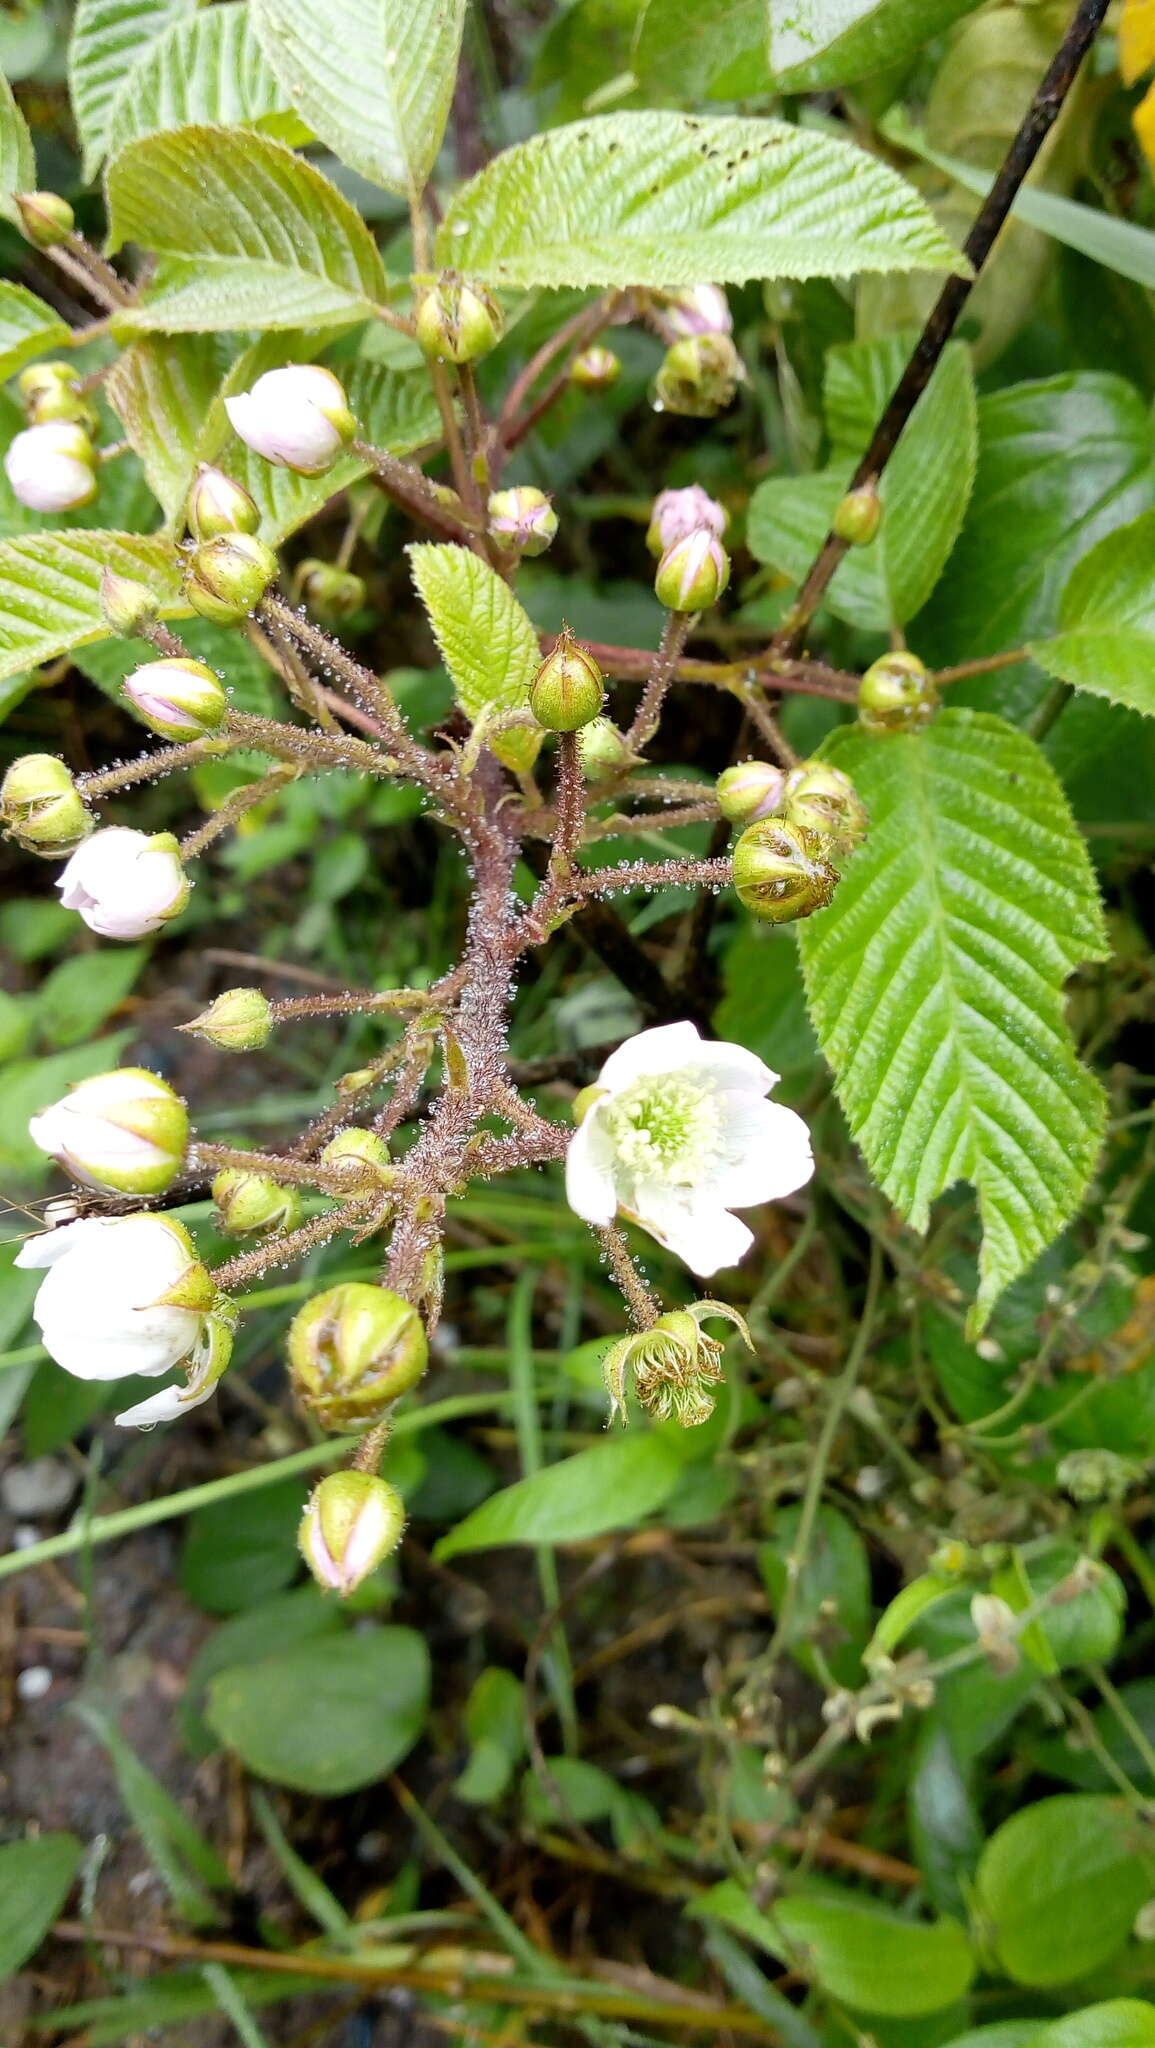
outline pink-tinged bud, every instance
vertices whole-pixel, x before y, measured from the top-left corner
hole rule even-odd
[[[346,1188],[350,1191],[372,1188],[387,1188],[397,1180],[397,1170],[391,1160],[387,1142],[371,1131],[357,1127],[349,1127],[335,1135],[325,1146],[319,1155],[321,1164],[335,1171]]]
[[[722,288],[712,284],[703,284],[664,295],[659,321],[664,338],[675,340],[710,334],[730,335],[733,323],[727,296]]]
[[[29,1120],[29,1133],[34,1143],[75,1179],[87,1186],[143,1198],[164,1193],[182,1169],[188,1140],[188,1115],[184,1104],[168,1084],[144,1068],[127,1068],[96,1076],[76,1084],[68,1094]]]
[[[864,674],[859,687],[858,704],[859,722],[870,731],[881,734],[921,729],[931,720],[938,703],[937,691],[929,672],[916,655],[906,650],[896,650],[880,658]]]
[[[821,760],[802,762],[787,775],[783,795],[783,814],[787,824],[814,834],[817,839],[826,841],[831,852],[837,855],[850,852],[865,836],[868,822],[866,810],[849,776],[831,764]]]
[[[239,987],[224,992],[197,1017],[178,1029],[204,1039],[219,1049],[231,1051],[247,1051],[260,1049],[267,1043],[273,1028],[272,1010],[268,998],[259,989]]]
[[[0,787],[0,818],[5,830],[26,849],[45,858],[63,858],[75,851],[94,830],[94,823],[64,763],[50,755],[36,754],[20,757],[9,768]]]
[[[182,866],[178,844],[172,834],[149,835],[129,828],[111,827],[94,832],[71,857],[56,883],[64,907],[77,911],[87,925],[101,936],[124,940],[140,939],[157,931],[185,907],[191,886]]]
[[[404,1503],[396,1489],[377,1475],[353,1470],[327,1475],[315,1489],[305,1511],[298,1536],[300,1551],[320,1587],[347,1597],[398,1547],[405,1524]]]
[[[259,509],[249,493],[221,470],[206,464],[199,464],[189,495],[186,512],[188,528],[197,541],[206,541],[232,532],[257,533],[260,522]]]
[[[831,523],[832,532],[847,544],[853,546],[868,546],[877,536],[882,518],[882,502],[876,485],[868,484],[846,494],[836,506]]]
[[[698,484],[684,488],[664,490],[654,501],[647,536],[647,545],[652,555],[659,557],[677,542],[704,528],[720,539],[729,523],[727,510]]]
[[[742,827],[774,815],[781,805],[786,778],[784,771],[773,764],[759,760],[749,760],[730,767],[718,777],[716,788],[719,808],[723,816],[732,823]]]
[[[187,657],[166,657],[137,668],[124,679],[123,692],[136,713],[151,730],[174,742],[189,741],[218,731],[225,718],[229,704],[221,680],[208,665]]]
[[[605,693],[602,672],[588,651],[578,644],[568,627],[564,626],[553,649],[542,663],[529,689],[530,708],[541,727],[556,732],[573,732],[591,723],[601,712]]]
[[[4,468],[18,501],[34,511],[49,513],[71,510],[87,503],[97,494],[94,448],[82,425],[68,421],[45,421],[16,435],[5,453]]]
[[[653,402],[655,409],[689,417],[711,417],[731,404],[746,370],[728,334],[711,332],[679,340],[668,350],[655,381]]]
[[[225,399],[225,409],[235,433],[254,451],[272,463],[306,475],[321,475],[330,468],[352,439],[357,428],[342,385],[332,372],[316,364],[287,366],[264,373],[249,391]]]
[[[740,901],[758,920],[776,924],[797,920],[827,906],[833,895],[839,877],[813,836],[771,818],[748,827],[736,843],[733,859],[734,886]]]
[[[303,1204],[297,1188],[282,1186],[269,1175],[245,1168],[224,1168],[212,1180],[211,1192],[225,1228],[234,1236],[259,1237],[284,1234],[296,1228],[302,1218]]]
[[[482,285],[464,281],[448,271],[439,277],[420,277],[413,279],[417,294],[415,329],[417,342],[427,357],[459,364],[468,363],[490,352],[501,337],[504,321],[495,300]]]
[[[594,395],[609,390],[618,380],[622,368],[620,359],[612,350],[597,344],[581,352],[573,361],[570,371],[570,382],[580,390]]]
[[[183,594],[193,610],[210,621],[221,624],[237,624],[250,615],[277,574],[276,556],[257,536],[234,530],[197,546],[189,558],[184,575]]]
[[[160,602],[155,593],[142,583],[105,567],[101,576],[99,599],[102,616],[111,633],[119,637],[134,637],[142,635],[156,622]]]
[[[655,577],[655,590],[660,602],[674,612],[701,612],[711,607],[724,592],[729,582],[730,568],[729,557],[715,534],[707,529],[701,527],[667,549],[660,560]]]
[[[72,207],[59,195],[45,190],[14,194],[14,203],[24,235],[36,248],[49,249],[67,241],[74,231],[75,219]]]
[[[384,1418],[393,1402],[416,1385],[428,1367],[426,1332],[414,1306],[390,1290],[367,1283],[348,1282],[329,1289],[308,1301],[295,1317],[289,1331],[288,1348],[291,1382],[298,1399],[325,1429],[342,1430],[367,1427]]]
[[[558,531],[558,518],[547,495],[532,486],[519,486],[492,494],[488,501],[488,529],[502,548],[530,557],[545,553]]]
[[[322,624],[341,625],[365,606],[367,595],[365,581],[358,575],[316,558],[307,558],[298,564],[294,576],[295,590]]]

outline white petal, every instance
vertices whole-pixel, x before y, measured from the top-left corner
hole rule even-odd
[[[14,1265],[26,1269],[39,1269],[53,1266],[75,1247],[79,1234],[106,1228],[111,1219],[80,1219],[52,1230],[34,1235],[25,1240],[15,1258]]]
[[[570,1140],[566,1158],[566,1197],[571,1209],[585,1221],[603,1228],[612,1221],[617,1207],[617,1194],[613,1170],[613,1149],[596,1105],[587,1115]]]
[[[145,1427],[173,1420],[208,1401],[215,1391],[215,1381],[196,1391],[178,1382],[115,1416],[114,1421],[121,1426]]]
[[[725,1041],[702,1041],[694,1057],[695,1078],[701,1080],[710,1079],[721,1089],[750,1091],[759,1096],[765,1096],[781,1077],[753,1053],[741,1045]]]
[[[648,1029],[628,1039],[607,1058],[598,1078],[598,1085],[616,1094],[641,1077],[671,1073],[695,1064],[703,1044],[696,1027],[690,1022],[685,1021]]]
[[[754,1242],[753,1233],[717,1201],[707,1198],[698,1190],[673,1190],[646,1182],[635,1189],[635,1215],[640,1224],[699,1277],[708,1277],[720,1270],[736,1265]]]
[[[709,1175],[709,1189],[725,1206],[741,1208],[784,1197],[807,1183],[813,1174],[814,1164],[809,1132],[803,1119],[787,1107],[733,1090],[720,1097],[724,1115],[721,1142],[723,1157]]]
[[[225,399],[224,404],[231,426],[240,439],[256,452],[270,460],[268,446],[268,422],[264,410],[254,398],[252,392],[242,392]]]

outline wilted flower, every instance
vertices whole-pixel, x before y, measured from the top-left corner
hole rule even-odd
[[[802,762],[787,774],[783,791],[782,810],[786,824],[826,840],[834,854],[848,853],[862,840],[867,828],[867,813],[850,777],[830,763],[817,759]]]
[[[404,1528],[405,1514],[402,1498],[394,1487],[378,1475],[352,1470],[329,1475],[318,1484],[306,1507],[298,1538],[301,1553],[321,1587],[347,1597],[398,1545]]]
[[[277,557],[257,536],[241,531],[228,531],[197,545],[186,561],[182,595],[199,615],[217,624],[236,624],[252,612],[277,574]]]
[[[646,538],[649,551],[657,558],[678,542],[704,528],[720,539],[728,524],[728,514],[724,506],[697,484],[682,488],[670,488],[659,493],[654,502]]]
[[[4,456],[4,467],[14,493],[21,503],[36,512],[53,513],[74,509],[91,501],[97,490],[94,449],[84,427],[72,421],[54,420],[31,426],[14,437]]]
[[[112,827],[100,829],[78,847],[56,881],[65,908],[77,911],[90,929],[105,937],[134,941],[158,930],[185,907],[191,885],[182,866],[177,840],[170,834],[148,835],[130,828]]]
[[[858,697],[859,722],[870,731],[880,733],[919,730],[930,721],[938,704],[937,687],[922,661],[908,650],[895,650],[881,657],[868,668],[861,680]]]
[[[733,856],[734,887],[740,901],[758,920],[777,924],[801,919],[830,904],[839,877],[828,857],[829,845],[812,832],[772,817],[746,827],[737,841]]]
[[[228,710],[228,700],[219,676],[206,664],[187,657],[167,657],[139,666],[126,677],[122,689],[135,712],[150,729],[174,742],[187,741],[218,731]]]
[[[722,1382],[723,1344],[703,1333],[701,1321],[717,1317],[730,1321],[753,1349],[747,1326],[742,1316],[722,1302],[707,1299],[659,1316],[650,1328],[615,1341],[607,1352],[603,1370],[611,1405],[609,1418],[627,1420],[626,1397],[627,1376],[632,1369],[638,1401],[657,1420],[675,1419],[685,1427],[705,1422],[714,1409],[713,1388]]]
[[[739,383],[745,379],[745,368],[729,334],[706,332],[675,341],[668,350],[655,380],[654,399],[656,409],[690,417],[709,417],[725,409],[734,399]]]
[[[29,1133],[34,1143],[79,1181],[89,1186],[142,1197],[159,1194],[169,1187],[183,1166],[188,1137],[188,1117],[185,1105],[169,1085],[145,1068],[118,1069],[76,1083],[68,1094],[29,1120]]]
[[[305,475],[320,475],[330,468],[353,437],[356,427],[343,386],[332,372],[317,364],[287,366],[266,372],[257,379],[251,390],[225,399],[225,408],[234,431],[250,448],[270,462]]]
[[[606,1227],[619,1210],[647,1230],[698,1275],[708,1276],[739,1261],[754,1241],[752,1232],[729,1211],[784,1197],[809,1180],[814,1166],[806,1124],[791,1109],[763,1100],[779,1077],[739,1044],[703,1041],[693,1023],[682,1022],[647,1030],[626,1041],[608,1058],[595,1084],[578,1101],[584,1115],[569,1145],[566,1168],[567,1201],[591,1225]]]

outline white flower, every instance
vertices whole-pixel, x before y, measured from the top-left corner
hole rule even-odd
[[[332,465],[352,437],[355,425],[341,383],[330,371],[318,365],[291,365],[263,373],[249,391],[225,399],[225,408],[234,431],[250,448],[269,461],[307,475],[320,475]]]
[[[186,905],[190,886],[182,866],[177,841],[170,834],[147,835],[131,828],[111,827],[99,830],[86,839],[68,861],[56,883],[65,908],[76,910],[91,929],[103,936],[131,941],[155,932]]]
[[[156,1378],[181,1365],[186,1369],[186,1384],[179,1382],[117,1416],[117,1423],[144,1425],[169,1418],[208,1399],[232,1349],[229,1305],[219,1296],[184,1227],[167,1216],[140,1214],[122,1218],[81,1220],[27,1240],[15,1261],[23,1268],[48,1268],[32,1309],[46,1349],[62,1368],[80,1379],[110,1381],[136,1375]]]
[[[703,284],[672,293],[665,306],[665,320],[677,336],[686,337],[709,333],[731,333],[733,324],[727,296],[722,288],[713,284]]]
[[[136,1196],[155,1195],[167,1189],[182,1166],[188,1133],[188,1116],[184,1105],[169,1085],[144,1068],[128,1068],[94,1076],[75,1085],[68,1094],[28,1121],[32,1141],[83,1184]]]
[[[96,495],[97,485],[90,441],[82,428],[68,421],[48,421],[16,434],[6,452],[3,465],[18,501],[34,511],[49,513],[65,511],[89,502]]]
[[[806,1123],[791,1110],[763,1099],[779,1077],[747,1049],[732,1043],[703,1041],[693,1023],[681,1022],[641,1032],[612,1053],[588,1094],[591,1104],[569,1144],[566,1169],[567,1200],[578,1216],[604,1228],[619,1210],[640,1224],[698,1275],[707,1276],[736,1263],[754,1242],[751,1230],[728,1211],[787,1196],[811,1178],[813,1162]]]

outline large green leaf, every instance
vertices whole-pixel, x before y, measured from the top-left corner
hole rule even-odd
[[[838,616],[870,630],[906,624],[928,600],[961,529],[978,460],[976,401],[966,346],[954,343],[946,349],[927,390],[921,396],[879,487],[884,510],[880,530],[872,545],[850,550],[834,576],[826,601]],[[831,517],[908,358],[910,338],[898,335],[835,347],[827,352],[825,404],[832,449],[830,467],[812,476],[768,479],[754,492],[749,509],[748,540],[753,553],[798,581],[804,577],[830,527]]]
[[[132,239],[162,257],[145,302],[117,317],[118,332],[153,328],[168,331],[341,325],[365,316],[386,291],[384,273],[373,239],[357,211],[315,167],[266,135],[221,127],[193,126],[146,137],[125,150],[108,169],[108,192],[112,248]]]
[[[149,485],[171,520],[182,510],[196,466],[205,417],[217,393],[225,366],[216,335],[148,335],[120,355],[106,379],[105,393],[129,441],[141,459]]]
[[[7,281],[0,281],[0,379],[8,378],[29,361],[43,352],[69,342],[72,333],[67,323],[51,308],[24,287]]]
[[[411,1629],[384,1626],[359,1635],[313,1637],[278,1655],[222,1671],[209,1684],[206,1718],[214,1733],[257,1774],[299,1790],[330,1797],[359,1788],[384,1776],[409,1751],[425,1724],[430,1682],[429,1652],[423,1637]]]
[[[502,578],[482,559],[463,546],[417,542],[409,547],[414,581],[428,613],[433,631],[463,709],[474,723],[528,707],[528,691],[541,661],[537,635],[527,614]],[[537,755],[541,737],[537,731],[513,729],[497,737],[493,751],[515,768],[528,769]]]
[[[438,1558],[511,1544],[540,1544],[573,1542],[638,1523],[661,1506],[677,1486],[686,1464],[670,1437],[638,1431],[600,1444],[545,1468],[490,1497],[461,1521],[437,1546]]]
[[[1095,1162],[1103,1131],[1104,1103],[1099,1083],[1077,1061],[1063,1013],[1063,983],[1080,961],[1105,955],[1102,917],[1090,863],[1054,773],[1035,743],[994,717],[953,708],[943,712],[924,734],[874,738],[848,728],[831,739],[830,756],[853,777],[870,812],[871,832],[849,866],[832,903],[799,930],[810,1009],[855,1138],[884,1191],[916,1229],[925,1230],[933,1200],[962,1178],[976,1186],[983,1226],[979,1295],[971,1319],[981,1328],[1000,1292],[1041,1253],[1075,1213]]]
[[[252,127],[289,112],[291,103],[268,65],[242,0],[230,0],[205,12],[174,20],[147,50],[124,80],[108,113],[107,148],[112,156],[145,134],[197,123]]]
[[[889,168],[847,143],[775,120],[644,112],[602,116],[547,131],[504,152],[457,194],[437,235],[437,260],[511,286],[678,286],[701,281],[740,282],[755,277],[849,276],[860,272],[918,269],[949,271],[966,267],[913,187]]]
[[[1019,1983],[1042,1987],[1069,1982],[1101,1967],[1124,1945],[1136,1913],[1152,1894],[1155,1865],[1144,1827],[1120,1802],[1089,1795],[1061,1795],[1037,1801],[1013,1815],[994,1832],[980,1856],[975,1883],[976,1906],[990,1930],[990,1936],[1004,1970]]]
[[[1155,714],[1155,579],[1151,573],[1155,555],[1155,511],[1145,513],[1123,529],[1107,534],[1077,565],[1062,598],[1059,634],[1031,644],[1032,655],[1049,673],[1079,687],[1150,715]]]
[[[948,1917],[928,1926],[851,1899],[794,1897],[783,1899],[772,1916],[794,1950],[804,1957],[807,1970],[824,1990],[863,2012],[900,2017],[939,2011],[953,2004],[967,1989],[975,1973],[975,1958],[962,1925]]]
[[[37,1948],[66,1899],[80,1862],[83,1845],[69,1833],[46,1833],[30,1840],[14,1842],[0,1848],[0,1981],[14,1974]]]
[[[466,0],[344,0],[322,7],[313,0],[252,0],[253,21],[270,65],[300,113],[343,161],[372,181],[416,199],[420,195],[437,155],[453,94]]]
[[[0,72],[0,211],[11,218],[15,216],[11,201],[12,193],[36,189],[36,165],[31,135],[23,115],[18,107],[7,79]]]
[[[839,86],[874,71],[907,61],[932,38],[979,4],[979,0],[795,0],[785,9],[767,0],[770,68],[777,88],[795,91]]]
[[[83,145],[85,179],[93,178],[107,151],[108,127],[114,103],[126,78],[154,42],[175,21],[194,12],[198,0],[77,0],[69,52],[69,78],[72,113]]]
[[[146,583],[157,593],[164,611],[178,608],[179,569],[174,549],[161,539],[103,530],[79,529],[10,539],[0,544],[0,679],[87,643],[108,637],[99,602],[100,579],[105,566]]]

